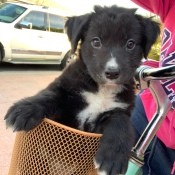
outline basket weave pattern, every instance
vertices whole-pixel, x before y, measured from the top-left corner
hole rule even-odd
[[[46,118],[39,126],[32,130],[28,132],[21,132],[17,133],[10,167],[9,171],[9,175],[96,175],[93,163],[93,158],[98,148],[101,135],[99,134],[92,134],[76,130],[57,123],[52,121]]]

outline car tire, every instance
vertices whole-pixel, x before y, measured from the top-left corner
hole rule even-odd
[[[2,61],[2,51],[0,47],[0,64]]]
[[[65,55],[61,63],[61,69],[63,69],[69,65],[71,61],[72,62],[74,60],[76,55],[72,55],[70,49]]]
[[[2,62],[3,56],[3,47],[1,43],[0,44],[0,64]]]

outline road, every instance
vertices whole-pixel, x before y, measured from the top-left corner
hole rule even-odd
[[[37,92],[45,87],[58,76],[62,73],[58,66],[54,66],[52,65],[48,66],[42,65],[20,65],[4,64],[0,64],[0,175],[7,175],[10,163],[11,153],[12,155],[13,146],[15,138],[15,134],[10,128],[6,129],[4,118],[5,115],[9,107],[15,102],[20,99],[36,94]]]

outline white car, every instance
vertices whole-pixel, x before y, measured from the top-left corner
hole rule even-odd
[[[8,62],[18,64],[61,64],[62,67],[64,67],[70,58],[70,43],[67,36],[64,32],[64,28],[65,22],[66,17],[71,15],[52,8],[44,7],[30,4],[20,3],[14,3],[8,2],[0,5],[0,61],[4,62]]]

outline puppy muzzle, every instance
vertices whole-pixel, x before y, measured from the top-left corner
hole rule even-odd
[[[109,68],[105,71],[105,75],[107,79],[114,80],[118,78],[120,74],[120,70],[117,68]]]

